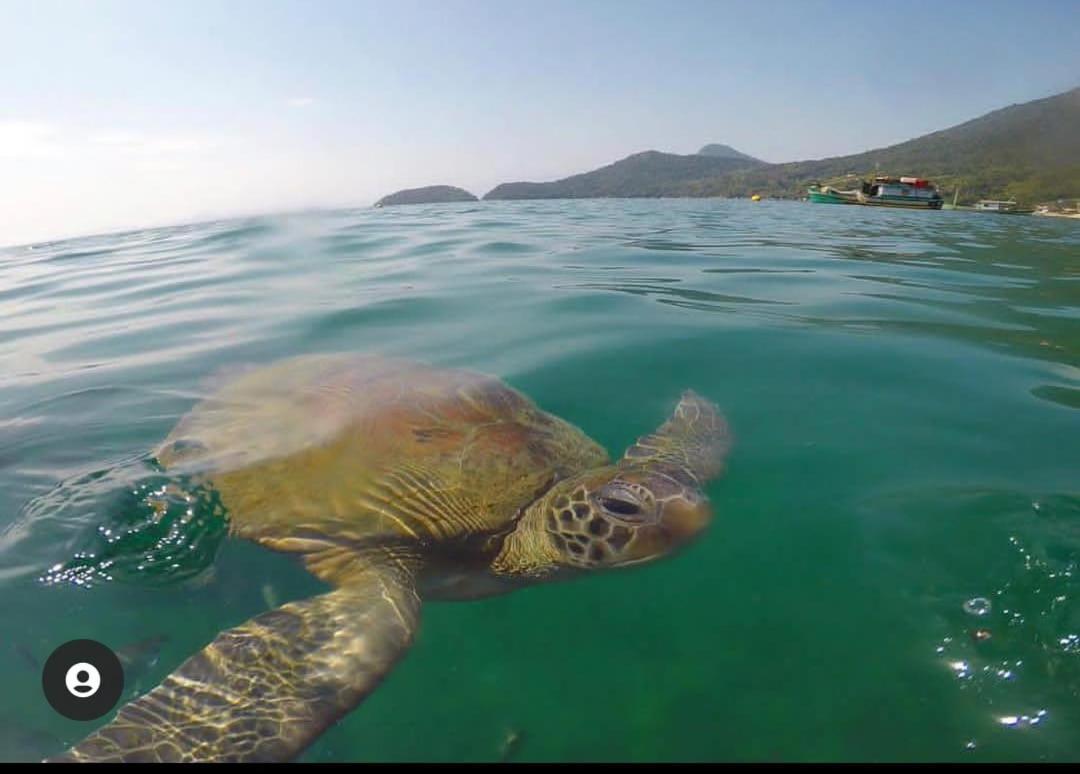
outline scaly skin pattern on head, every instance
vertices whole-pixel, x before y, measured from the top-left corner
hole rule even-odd
[[[720,474],[732,440],[726,423],[714,404],[687,390],[672,416],[655,432],[639,439],[617,464],[601,467],[561,481],[528,507],[491,564],[494,574],[538,579],[558,577],[580,571],[639,564],[665,556],[694,538],[710,521],[712,512],[702,487]]]

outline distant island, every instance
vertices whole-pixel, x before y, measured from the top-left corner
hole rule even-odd
[[[1080,197],[1080,87],[1058,95],[996,110],[968,122],[887,147],[841,157],[776,164],[766,163],[722,144],[708,144],[695,154],[681,155],[651,150],[635,154],[598,169],[550,182],[516,182],[500,184],[485,195],[484,200],[604,197],[745,197],[755,194],[777,198],[804,198],[808,185],[819,182],[849,189],[855,181],[879,174],[910,175],[932,179],[949,200],[959,191],[959,202],[968,203],[981,199],[1011,199],[1028,204]]]
[[[373,206],[378,207],[396,205],[453,202],[474,202],[479,200],[476,196],[460,188],[446,185],[436,185],[425,187],[401,190],[383,197]]]

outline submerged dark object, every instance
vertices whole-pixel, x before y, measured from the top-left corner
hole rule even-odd
[[[150,668],[156,665],[160,655],[162,647],[170,639],[164,634],[157,634],[129,644],[117,650],[116,654],[127,673],[133,670]]]

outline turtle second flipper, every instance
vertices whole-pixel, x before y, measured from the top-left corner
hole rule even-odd
[[[726,421],[716,405],[690,390],[686,390],[670,418],[653,433],[640,437],[626,452],[620,464],[624,466],[669,466],[699,484],[714,478],[722,472],[724,461],[733,441]]]
[[[283,605],[224,632],[165,679],[158,687],[120,709],[115,719],[52,761],[194,762],[283,761],[296,757],[329,726],[356,706],[376,686],[409,646],[418,621],[420,604],[410,571],[390,564],[367,568],[340,588],[323,595]]]

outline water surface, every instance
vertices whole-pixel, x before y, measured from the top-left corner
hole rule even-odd
[[[0,250],[0,678],[0,759],[31,759],[60,750],[90,729],[54,714],[41,695],[39,668],[54,646],[87,636],[118,648],[157,643],[129,674],[129,693],[145,691],[223,628],[318,587],[288,559],[223,537],[208,513],[148,520],[145,501],[165,480],[148,465],[148,450],[229,370],[312,351],[381,352],[497,374],[616,453],[661,422],[687,386],[720,403],[738,436],[727,475],[708,489],[719,515],[706,537],[671,561],[479,602],[429,605],[414,649],[370,700],[310,748],[306,760],[529,760],[1074,760],[1080,758],[1080,230],[1069,221],[956,212],[905,212],[768,202],[662,200],[480,203],[312,213],[155,229]],[[963,605],[978,597],[990,611],[974,616]]]

